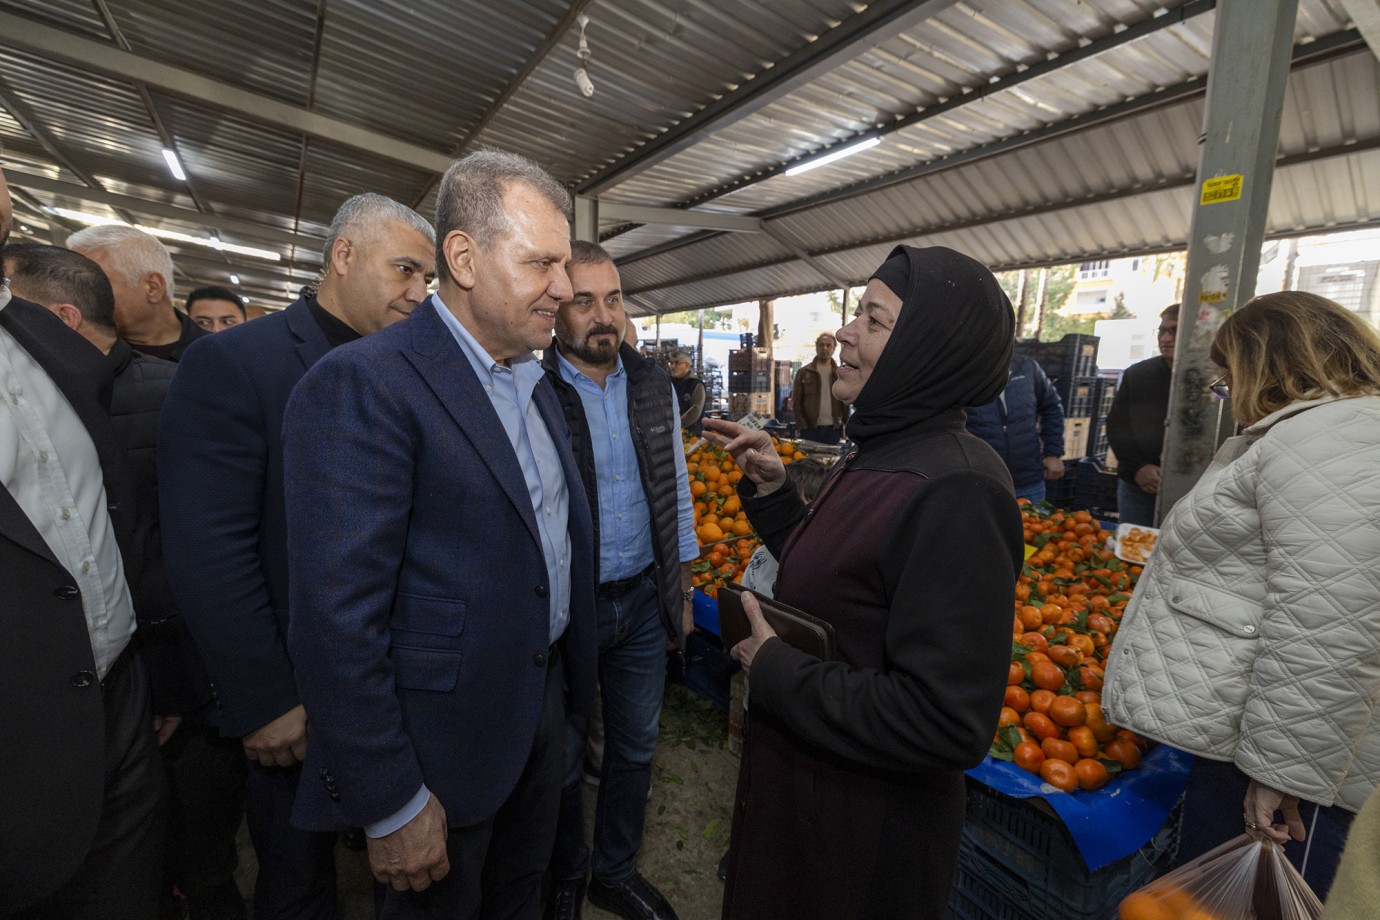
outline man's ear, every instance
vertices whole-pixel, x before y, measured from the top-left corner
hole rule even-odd
[[[60,303],[54,305],[50,308],[62,321],[68,328],[80,332],[84,322],[80,310],[74,305],[67,303]]]
[[[348,274],[354,252],[351,242],[347,238],[337,237],[332,244],[329,261],[327,268],[330,273],[341,275]]]
[[[456,230],[449,233],[443,241],[442,252],[451,280],[461,288],[467,290],[473,289],[476,283],[479,253],[477,243],[464,231]]]
[[[147,302],[156,304],[163,302],[169,289],[169,280],[164,278],[159,272],[150,272],[144,276],[142,286]]]

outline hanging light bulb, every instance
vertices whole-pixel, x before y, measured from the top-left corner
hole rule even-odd
[[[574,73],[574,80],[577,87],[585,97],[592,97],[595,90],[593,83],[589,76],[587,66],[592,54],[588,46],[586,35],[586,27],[589,21],[589,17],[583,13],[576,18],[580,28],[579,43],[577,53],[579,64]]]

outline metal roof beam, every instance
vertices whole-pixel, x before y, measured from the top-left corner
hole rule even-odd
[[[245,239],[301,247],[319,260],[323,239],[278,229],[265,224],[233,217],[206,214],[198,211],[51,179],[11,170],[7,175],[11,187],[64,196],[79,201],[99,204],[166,219],[182,221],[194,225],[231,234],[242,235]]]
[[[546,58],[560,43],[592,0],[573,0],[565,13],[524,64],[513,76],[473,125],[469,126],[463,139],[451,149],[450,155],[453,159],[461,157],[475,145],[480,135]],[[420,209],[438,181],[439,177],[428,181],[410,205],[414,210]]]
[[[706,137],[737,122],[847,62],[953,5],[957,0],[879,0],[848,19],[724,95],[579,185],[578,192],[587,196],[599,194],[685,150]]]
[[[883,236],[850,240],[844,243],[804,252],[808,260],[796,255],[765,260],[754,263],[636,287],[629,285],[624,294],[628,297],[639,297],[651,292],[804,261],[839,287],[859,287],[865,280],[848,282],[816,264],[823,257],[839,255],[874,246],[905,244],[916,238],[965,230],[1135,198],[1150,194],[1193,188],[1197,181],[1193,174],[1130,190],[1116,189],[1096,194],[1058,201],[1050,201],[1018,211],[984,215],[941,225],[913,227],[901,233],[889,233]],[[1380,149],[1380,138],[1367,141],[1280,157],[1275,162],[1275,171],[1306,164]],[[1060,265],[1084,259],[1116,253],[1099,252],[1077,254],[1042,262],[994,266],[992,271]],[[1270,233],[1268,239],[1307,235],[1318,232],[1320,227]],[[1184,245],[1179,243],[1169,247],[1139,249],[1121,255],[1139,255],[1154,252],[1183,250]],[[742,302],[786,294],[747,295]],[[764,231],[776,237],[772,227],[768,224]],[[1361,226],[1374,224],[1380,221],[1366,221]],[[783,245],[791,246],[788,240],[782,240]]]
[[[755,217],[673,208],[645,206],[621,203],[600,199],[598,209],[600,220],[632,221],[641,224],[655,224],[691,227],[726,232],[758,232],[762,230],[762,219]]]
[[[182,68],[164,64],[122,50],[109,43],[92,40],[9,13],[0,11],[0,44],[18,47],[56,59],[72,62],[85,70],[156,87],[163,92],[231,112],[262,123],[305,134],[423,170],[440,173],[449,166],[452,159],[441,153],[225,83]]]
[[[950,155],[758,212],[758,216],[767,221],[848,199],[957,167],[977,162],[1067,134],[1118,121],[1204,94],[1206,80],[1196,75],[1184,83],[1044,126],[1039,128]],[[1293,69],[1314,65],[1356,51],[1362,40],[1358,31],[1353,29],[1335,33],[1310,43],[1293,46]],[[714,238],[717,232],[703,232],[667,242],[624,257],[619,262],[624,265],[666,253]]]
[[[1341,0],[1341,5],[1376,57],[1380,60],[1380,5],[1373,0]]]

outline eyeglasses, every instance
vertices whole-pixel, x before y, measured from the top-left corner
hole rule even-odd
[[[1156,331],[1159,336],[1169,335],[1172,336],[1176,336],[1177,332],[1177,326],[1171,327],[1159,326]]]
[[[1227,379],[1230,374],[1223,374],[1207,385],[1207,389],[1216,397],[1220,400],[1228,400],[1230,397],[1230,385]]]

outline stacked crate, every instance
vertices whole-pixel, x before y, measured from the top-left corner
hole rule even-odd
[[[701,366],[692,371],[703,383],[706,395],[704,409],[706,413],[726,410],[725,393],[721,366],[715,359],[706,358]]]
[[[1065,441],[1064,458],[1076,460],[1086,456],[1094,430],[1094,413],[1098,396],[1098,383],[1096,362],[1099,338],[1091,335],[1067,334],[1059,342],[1016,342],[1016,353],[1034,358],[1040,365],[1060,396],[1065,418]]]
[[[1107,377],[1098,377],[1093,399],[1093,413],[1091,421],[1091,431],[1086,454],[1102,463],[1106,462],[1109,448],[1106,431],[1106,423],[1114,397],[1117,381]]]
[[[731,417],[738,418],[752,412],[768,417],[774,415],[771,399],[773,364],[765,348],[745,348],[729,352],[729,409]]]

